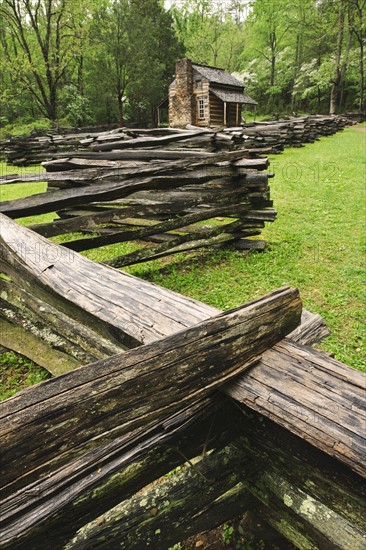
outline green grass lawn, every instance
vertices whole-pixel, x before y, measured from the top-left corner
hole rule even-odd
[[[166,260],[164,267],[162,261],[144,264],[128,269],[132,273],[223,309],[231,308],[285,284],[299,287],[305,308],[323,315],[332,333],[321,345],[324,350],[333,351],[337,359],[366,372],[364,315],[365,309],[365,202],[366,165],[365,160],[366,141],[365,124],[357,126],[299,149],[287,149],[284,154],[271,157],[271,168],[276,174],[271,181],[271,194],[279,216],[275,222],[267,225],[262,234],[268,245],[264,253],[221,250],[214,252],[203,251]],[[96,256],[95,250],[89,256]]]
[[[0,161],[0,176],[11,174],[22,174],[35,173],[39,174],[40,181],[35,183],[21,183],[5,185],[0,185],[0,202],[12,200],[12,199],[23,198],[32,195],[45,192],[47,188],[47,183],[41,181],[42,173],[45,171],[43,167],[38,165],[35,166],[23,167],[10,166],[5,163]],[[56,217],[54,213],[33,217],[27,217],[18,219],[18,222],[24,224],[39,223],[51,221]]]
[[[276,173],[271,182],[271,194],[279,216],[275,222],[267,225],[262,234],[268,245],[263,253],[253,251],[246,253],[228,249],[204,250],[175,256],[134,266],[126,270],[138,276],[225,310],[241,304],[283,285],[288,284],[299,288],[305,308],[323,315],[333,334],[321,344],[322,349],[334,352],[336,358],[356,368],[366,371],[364,315],[365,311],[365,176],[366,125],[362,124],[299,149],[287,149],[283,154],[271,157],[271,169]],[[7,200],[45,191],[45,183],[0,186],[0,200]],[[124,249],[125,245],[113,245],[84,253],[95,261],[102,261]],[[17,173],[19,169],[0,164],[0,173]],[[52,220],[53,214],[38,217],[38,221]],[[36,167],[30,167],[26,171],[34,171]]]

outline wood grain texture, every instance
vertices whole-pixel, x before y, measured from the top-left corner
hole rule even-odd
[[[83,364],[87,364],[102,358],[119,353],[127,348],[114,344],[102,336],[100,332],[91,329],[81,322],[62,312],[47,300],[47,295],[41,299],[37,297],[35,292],[29,292],[17,284],[14,280],[8,282],[0,277],[0,317],[17,326],[25,333],[30,333],[37,339],[42,341],[56,351],[64,353],[68,355],[75,368]],[[29,353],[29,348],[20,341],[18,345],[22,346],[22,353],[40,365],[35,348],[31,357]],[[55,365],[50,358],[45,359],[44,364],[41,365],[55,375],[60,373],[54,372]],[[16,347],[12,349],[17,351]]]
[[[231,412],[244,435],[234,436],[228,446],[198,462],[195,468],[188,468],[124,501],[78,531],[75,537],[65,547],[69,549],[102,548],[115,545],[124,548],[140,548],[150,539],[158,547],[165,547],[178,542],[199,531],[221,524],[227,518],[228,508],[239,514],[251,508],[256,510],[261,519],[271,524],[296,547],[304,550],[309,548],[350,549],[363,550],[366,533],[366,482],[344,467],[337,468],[335,461],[258,414],[243,408],[240,413],[237,409]],[[230,471],[232,475],[228,485],[225,477]],[[236,507],[231,498],[234,492],[236,499]],[[226,507],[219,509],[219,503],[226,503]],[[249,494],[256,498],[253,502],[248,498]],[[156,509],[156,514],[151,514],[151,508]],[[209,518],[212,509],[215,518]]]
[[[111,443],[101,446],[97,450],[87,454],[25,489],[4,499],[2,507],[1,525],[2,541],[6,547],[9,540],[12,549],[26,543],[29,548],[37,548],[52,545],[52,549],[61,548],[76,533],[77,529],[117,504],[123,499],[128,498],[161,475],[165,474],[190,459],[212,448],[221,448],[231,440],[237,429],[236,417],[231,415],[226,403],[219,394],[199,401],[196,405],[183,409],[177,414],[173,415],[152,430],[141,430],[139,434],[133,433],[127,438],[117,438]]]
[[[129,275],[90,261],[74,252],[61,247],[36,234],[25,227],[20,226],[4,216],[0,216],[1,235],[0,242],[0,264],[2,269],[32,294],[39,292],[38,286],[42,287],[49,297],[57,297],[60,310],[72,317],[76,307],[80,313],[79,317],[85,325],[89,317],[94,321],[94,328],[98,319],[100,332],[102,323],[109,328],[108,334],[113,341],[122,344],[126,342],[131,346],[150,342],[197,323],[215,314],[218,310],[210,307]]]
[[[322,353],[294,343],[282,342],[277,345],[274,354],[271,349],[263,355],[260,363],[244,377],[237,380],[225,388],[225,392],[236,400],[260,412],[330,455],[336,457],[362,476],[366,477],[364,455],[366,447],[366,375],[331,358]]]
[[[38,477],[37,470],[35,479],[25,476],[20,479],[20,484],[24,482],[23,489],[19,494],[12,493],[12,489],[19,489],[23,485],[17,486],[18,480],[12,485],[8,485],[9,492],[5,504],[4,513],[5,525],[9,536],[19,536],[21,541],[24,534],[29,531],[34,534],[35,525],[41,531],[51,525],[56,516],[62,518],[72,510],[74,503],[87,494],[91,494],[92,486],[107,484],[115,469],[126,463],[126,456],[130,447],[135,445],[135,458],[145,449],[149,448],[146,438],[149,434],[144,433],[144,429],[136,428],[132,433],[130,432],[103,443],[97,447],[88,451],[79,458],[71,456],[71,461],[58,469],[52,470],[49,476]],[[292,401],[299,392],[299,387],[291,384],[283,384],[282,381],[292,360],[286,358],[283,352],[284,343],[276,345],[270,352],[274,353],[276,364],[280,366],[280,370],[272,372],[272,366],[263,372],[258,368],[260,385],[263,388],[269,384],[282,393],[283,401],[282,405],[283,417],[277,416],[276,421],[283,424],[290,430],[294,431],[299,422],[286,413],[291,407]],[[335,387],[342,388],[347,387],[347,397],[343,401],[343,407],[349,407],[349,403],[353,403],[354,395],[352,391],[353,371],[343,365],[337,364],[338,379]],[[301,437],[310,440],[307,434],[312,434],[311,444],[319,446],[317,437],[324,438],[324,433],[319,432],[314,436],[314,415],[308,415],[301,427]],[[312,378],[312,373],[318,376],[317,355],[308,349],[308,360],[302,359],[306,377]],[[1,250],[4,265],[8,265],[6,259],[8,253],[12,259],[23,247],[18,250],[11,240],[16,233],[10,233],[10,247],[3,240]],[[21,260],[20,265],[29,255],[32,259],[32,233],[25,229],[29,246],[27,255],[23,250],[20,254]],[[312,327],[311,317],[305,314],[304,318],[307,328],[304,335],[307,341],[311,341]],[[324,334],[325,329],[319,317],[313,318],[315,327],[313,335]],[[197,311],[210,316],[206,305],[193,302]],[[271,521],[278,524],[279,528],[283,526],[278,518],[283,511],[273,512]],[[130,290],[139,288],[139,280],[129,279]],[[150,445],[155,446],[157,442],[162,440],[160,435],[150,441]],[[103,465],[97,477],[95,473],[95,463]],[[271,412],[270,407],[263,406],[263,413],[270,416]],[[291,334],[295,338],[301,339],[301,330]],[[27,408],[37,406],[37,402],[27,402]],[[16,224],[8,219],[8,227],[17,228]],[[258,367],[254,365],[246,376],[253,374]],[[192,417],[189,406],[186,410],[186,419]],[[347,450],[346,463],[351,465],[351,459]],[[111,270],[116,276],[116,280],[124,274]],[[69,262],[70,278],[72,273],[73,262]],[[328,358],[320,354],[321,359],[325,362],[324,369]],[[265,361],[268,352],[264,352],[264,364],[273,364]],[[185,304],[185,298],[177,295],[176,299],[180,299]],[[24,279],[24,272],[21,276],[16,268],[19,279]],[[340,450],[337,458],[344,459]],[[145,289],[148,293],[151,289],[147,284]],[[79,374],[80,370],[70,374],[74,376]],[[209,402],[205,401],[205,408],[209,407]],[[32,389],[27,396],[31,395],[36,388]],[[52,396],[49,403],[53,409]],[[263,359],[257,366],[263,366]],[[325,450],[329,452],[328,441]],[[23,510],[22,515],[18,518],[20,510]],[[358,417],[357,409],[353,416]],[[98,497],[95,501],[98,510]],[[307,369],[305,363],[312,366]],[[344,434],[340,433],[340,438],[344,438]],[[18,408],[14,413],[21,413]],[[58,390],[53,397],[57,398]],[[280,380],[276,387],[276,379]],[[43,411],[48,415],[47,408]],[[299,514],[301,505],[296,513]],[[29,272],[33,269],[28,266]],[[29,458],[34,459],[31,453]],[[266,490],[270,491],[269,484]],[[170,420],[164,419],[169,424]],[[312,395],[314,401],[314,389]],[[106,418],[109,418],[109,410]],[[174,300],[171,293],[170,298]],[[21,238],[17,242],[22,242]],[[94,472],[92,476],[88,474]]]
[[[159,341],[92,364],[51,380],[29,391],[25,390],[2,404],[0,434],[4,445],[0,455],[1,479],[5,491],[9,490],[8,484],[23,485],[48,474],[57,467],[105,443],[139,428],[148,426],[177,411],[184,404],[193,403],[207,395],[228,379],[248,368],[260,354],[281,339],[299,324],[301,312],[301,304],[297,290],[284,288],[253,302]],[[31,437],[36,428],[39,433],[38,438]]]

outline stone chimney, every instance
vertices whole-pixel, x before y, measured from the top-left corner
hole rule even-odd
[[[169,124],[173,127],[184,127],[188,124],[194,124],[193,115],[193,74],[192,63],[190,59],[185,58],[180,60],[176,64],[176,74],[175,83],[171,86],[169,94]]]

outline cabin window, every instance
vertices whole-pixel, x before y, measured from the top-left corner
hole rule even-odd
[[[195,81],[195,88],[198,89],[202,89],[203,85],[202,87],[202,80],[200,79],[196,80]]]
[[[199,98],[201,99],[198,99],[198,118],[201,119],[205,119],[205,101],[203,98]]]

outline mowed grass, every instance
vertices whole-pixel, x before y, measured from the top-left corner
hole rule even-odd
[[[267,241],[267,249],[261,253],[254,252],[246,253],[231,250],[203,251],[167,260],[165,266],[159,268],[156,261],[133,267],[129,271],[144,278],[223,309],[231,308],[286,284],[299,288],[304,307],[323,316],[332,333],[321,345],[324,350],[334,353],[337,359],[366,372],[365,335],[364,321],[365,313],[365,198],[366,171],[365,156],[366,137],[365,124],[349,128],[333,136],[325,138],[299,149],[287,149],[283,154],[271,157],[271,169],[276,175],[271,181],[271,193],[278,216],[274,223],[266,225],[261,237]]]
[[[365,311],[365,155],[366,138],[365,125],[359,125],[299,149],[288,149],[282,154],[271,157],[271,169],[276,175],[271,181],[271,194],[279,216],[273,224],[267,224],[260,237],[267,241],[267,249],[263,252],[241,252],[230,249],[201,250],[193,253],[179,255],[130,267],[126,271],[224,310],[237,306],[283,285],[299,287],[304,307],[323,316],[333,334],[320,345],[322,349],[334,353],[336,358],[356,368],[366,371],[364,315]],[[2,200],[9,200],[16,191],[17,197],[44,190],[38,182],[34,187],[27,184],[4,186],[0,189]],[[85,252],[85,255],[96,261],[103,261],[126,251],[126,245],[115,245]],[[5,167],[10,172],[16,172],[12,167]]]
[[[0,161],[0,176],[4,176],[10,174],[25,174],[34,173],[38,175],[39,179],[36,183],[21,183],[0,185],[0,202],[23,198],[28,196],[46,192],[47,187],[47,183],[42,181],[42,173],[45,171],[43,167],[38,165],[34,166],[22,167],[10,166],[5,163]],[[51,221],[57,217],[54,213],[33,217],[26,217],[16,220],[20,223],[25,225],[33,223],[39,223]]]

